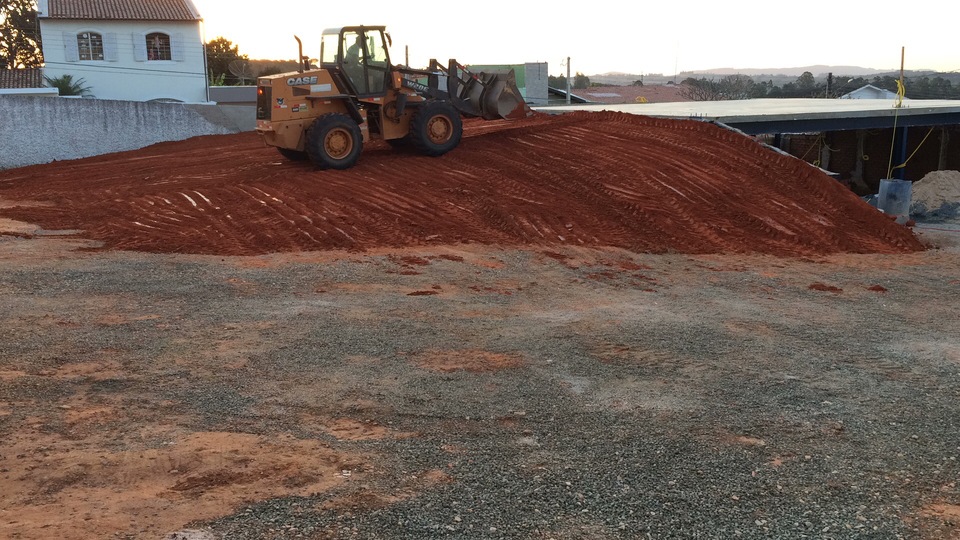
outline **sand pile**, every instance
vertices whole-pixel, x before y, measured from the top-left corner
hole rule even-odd
[[[129,152],[0,172],[0,216],[37,224],[47,229],[80,229],[85,236],[103,241],[108,248],[158,252],[245,255],[273,252],[473,243],[518,246],[615,246],[639,252],[720,253],[760,253],[801,256],[848,252],[892,253],[923,249],[911,232],[887,219],[837,182],[799,160],[770,151],[747,137],[704,122],[667,120],[607,112],[535,117],[519,121],[468,122],[462,146],[443,157],[431,158],[397,152],[382,144],[368,144],[358,166],[346,171],[316,171],[309,164],[286,161],[252,134],[203,137]]]
[[[920,180],[913,183],[912,188],[912,202],[910,210],[911,216],[922,218],[938,218],[945,219],[960,216],[960,171],[936,171],[929,173]]]

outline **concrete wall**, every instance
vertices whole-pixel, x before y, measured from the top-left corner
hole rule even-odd
[[[59,91],[55,88],[0,88],[0,96],[7,96],[18,95],[50,97],[59,97]]]
[[[209,88],[211,101],[216,102],[224,113],[243,131],[253,131],[256,126],[256,110],[257,90],[256,86],[213,86]]]
[[[219,108],[225,116],[227,116],[236,127],[242,131],[253,131],[256,127],[256,102],[249,104],[218,104]]]
[[[7,120],[0,122],[0,169],[73,159],[140,148],[159,142],[181,140],[200,135],[237,133],[240,129],[215,105],[195,105],[175,103],[148,103],[142,102],[19,96],[0,96],[0,117]]]

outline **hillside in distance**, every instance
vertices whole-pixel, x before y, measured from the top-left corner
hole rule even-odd
[[[871,77],[876,75],[893,71],[893,69],[881,69],[865,68],[857,66],[845,66],[814,65],[801,67],[781,68],[716,68],[707,70],[687,72],[688,73],[704,74],[725,76],[738,74],[751,76],[778,75],[792,76],[797,77],[806,72],[810,72],[817,77],[830,73],[854,76]]]
[[[719,68],[695,71],[684,71],[677,74],[635,74],[620,72],[610,72],[588,76],[591,82],[607,85],[627,86],[641,80],[645,84],[666,84],[670,82],[679,83],[688,77],[697,78],[718,79],[731,75],[746,75],[758,81],[771,81],[778,85],[793,81],[807,71],[812,73],[817,80],[825,80],[829,72],[836,77],[862,77],[868,79],[878,76],[899,76],[899,70],[890,69],[886,70],[849,66],[815,65],[811,66],[788,68],[771,68],[751,69]],[[938,75],[949,78],[948,74],[938,73],[932,70],[906,70],[906,77],[916,77]]]

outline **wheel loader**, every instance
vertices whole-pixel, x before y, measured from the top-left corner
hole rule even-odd
[[[428,69],[422,70],[391,64],[388,48],[391,39],[384,26],[350,26],[323,30],[321,37],[319,66],[315,68],[304,54],[302,41],[295,36],[299,49],[299,69],[294,72],[258,78],[256,119],[256,130],[267,145],[276,147],[283,156],[292,160],[310,160],[320,169],[347,169],[358,161],[364,142],[381,138],[394,146],[404,146],[429,156],[439,156],[455,148],[462,137],[462,117],[477,117],[489,120],[504,118],[521,118],[532,114],[517,88],[513,71],[473,73],[452,58],[445,67],[433,59]]]

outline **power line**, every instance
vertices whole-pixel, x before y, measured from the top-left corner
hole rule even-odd
[[[94,73],[101,73],[105,71],[114,70],[117,72],[140,72],[184,76],[193,76],[206,77],[205,73],[201,71],[197,72],[141,68],[117,66],[108,65],[107,61],[102,63],[105,65],[101,65],[99,60],[97,65],[77,62],[45,62],[45,65],[58,66],[66,66],[72,68],[71,71],[76,71]]]

